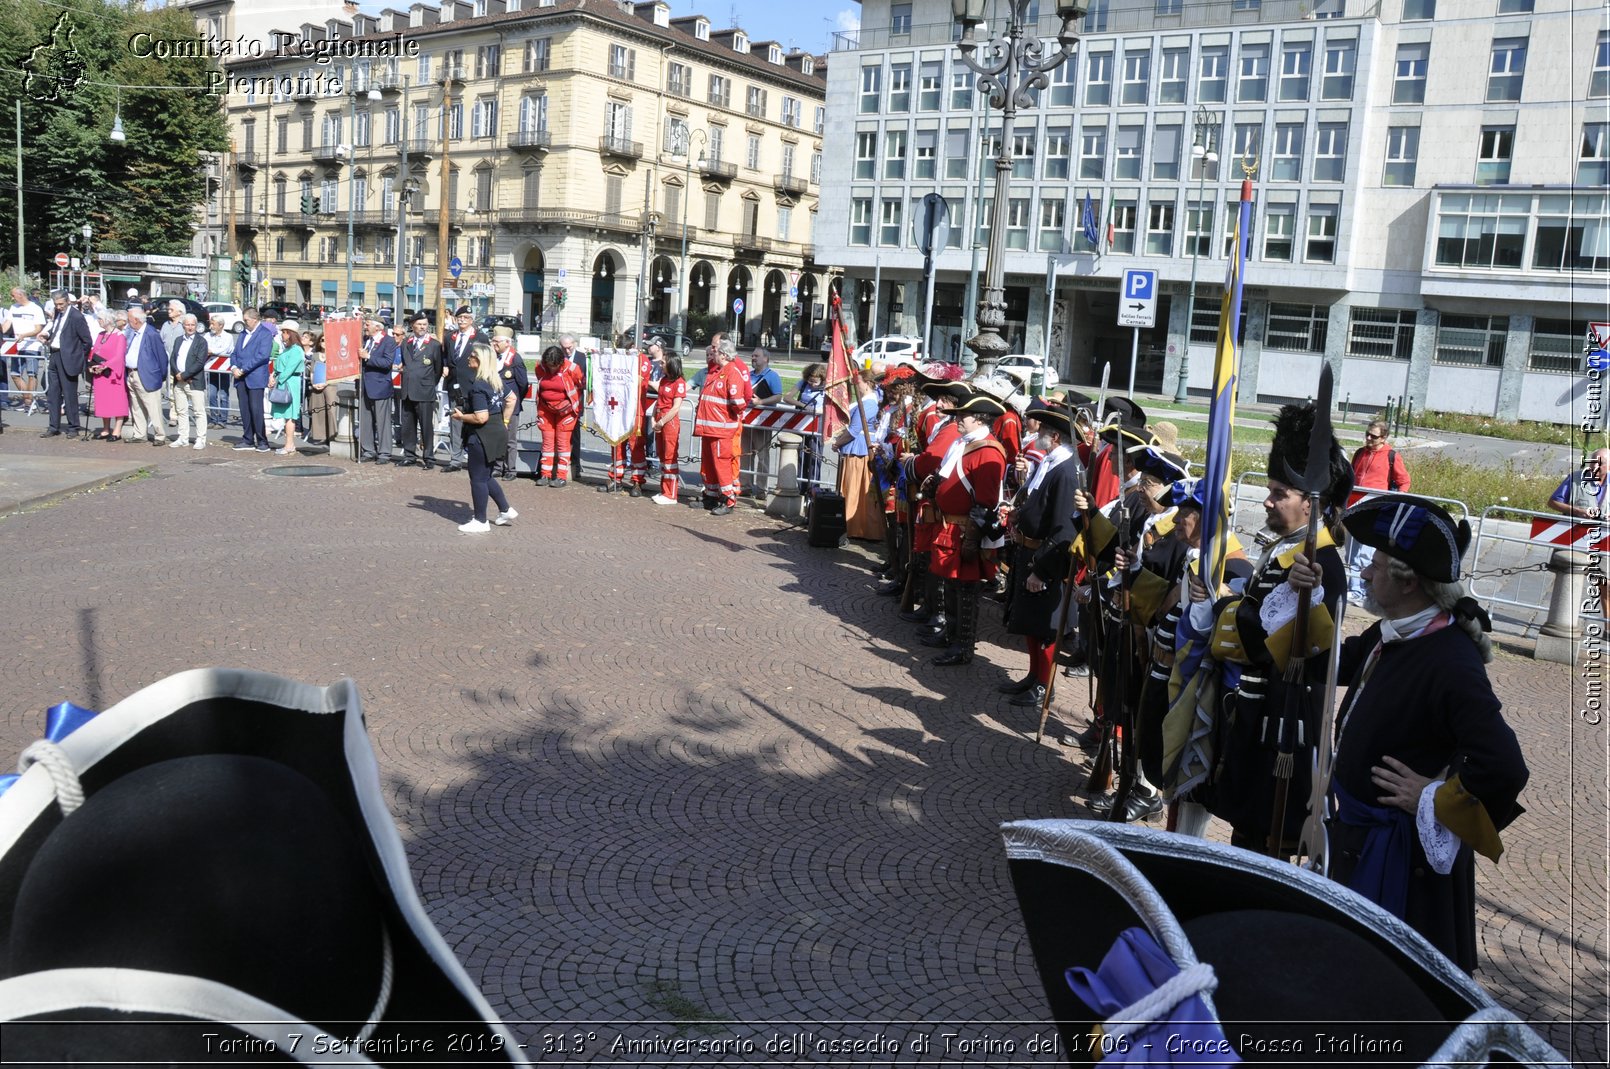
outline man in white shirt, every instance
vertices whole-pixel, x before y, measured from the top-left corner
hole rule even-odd
[[[17,355],[12,359],[9,371],[13,407],[31,409],[36,403],[40,362],[44,354],[40,339],[46,320],[42,307],[32,300],[24,287],[14,287],[11,292],[12,303],[6,311],[0,327],[12,334],[18,344]]]
[[[210,427],[224,428],[229,421],[231,376],[227,367],[221,371],[209,370],[206,374],[206,389],[208,408],[208,423]],[[223,316],[212,315],[209,322],[209,332],[205,335],[209,360],[221,357],[228,359],[233,351],[235,336],[225,331]]]

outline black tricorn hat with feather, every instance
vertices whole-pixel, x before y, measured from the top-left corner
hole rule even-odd
[[[1267,470],[1269,479],[1289,485],[1302,476],[1308,464],[1310,443],[1315,417],[1313,403],[1283,405],[1274,419],[1274,438],[1270,448]],[[1322,493],[1322,503],[1328,507],[1345,507],[1353,485],[1353,471],[1347,455],[1332,435],[1330,442],[1330,460],[1328,485]]]

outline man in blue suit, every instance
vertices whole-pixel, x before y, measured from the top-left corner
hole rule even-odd
[[[167,376],[168,362],[159,331],[146,322],[146,308],[140,304],[131,304],[128,309],[126,361],[126,381],[135,440],[147,439],[154,445],[167,445],[162,404],[162,389]]]
[[[392,402],[394,389],[391,377],[393,366],[401,364],[397,343],[378,318],[365,321],[370,336],[365,345],[361,383],[363,402],[362,432],[360,436],[360,460],[372,460],[378,463],[389,463],[393,437]]]
[[[261,452],[270,451],[264,411],[264,396],[271,368],[274,343],[278,337],[277,316],[272,312],[266,312],[259,321],[255,310],[247,308],[243,314],[248,330],[238,337],[232,360],[232,372],[237,384],[241,409],[242,441],[234,447],[235,451],[255,450]]]

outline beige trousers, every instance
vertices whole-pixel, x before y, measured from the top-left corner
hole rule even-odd
[[[167,438],[162,409],[162,388],[151,391],[145,391],[137,372],[131,368],[126,379],[134,440],[155,439],[162,442]]]

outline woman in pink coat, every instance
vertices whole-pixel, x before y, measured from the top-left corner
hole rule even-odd
[[[88,365],[92,381],[93,413],[103,421],[103,429],[94,435],[94,439],[114,443],[121,443],[123,422],[130,414],[128,397],[125,388],[125,357],[127,340],[123,332],[115,327],[115,318],[111,312],[102,310],[97,317],[101,330],[92,347]]]

